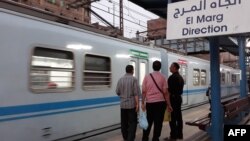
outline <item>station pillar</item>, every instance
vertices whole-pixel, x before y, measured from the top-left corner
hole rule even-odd
[[[219,48],[219,44],[218,37],[211,37],[209,38],[210,52],[210,64],[211,84],[211,105],[212,115],[211,113],[212,122],[211,127],[209,132],[211,136],[213,141],[223,141],[223,119],[222,115],[221,98],[220,78],[220,65]]]
[[[246,38],[242,36],[240,36],[237,38],[239,49],[239,61],[241,73],[240,74],[240,98],[246,97],[247,95],[247,86],[246,88],[247,84],[246,71],[246,59],[245,50],[246,42]]]

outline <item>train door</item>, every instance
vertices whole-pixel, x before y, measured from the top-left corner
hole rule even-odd
[[[179,63],[180,67],[179,72],[182,77],[183,77],[184,81],[183,96],[182,95],[183,99],[183,103],[181,104],[185,105],[188,104],[188,85],[186,84],[188,84],[187,80],[188,82],[187,76],[188,70],[187,72],[188,68],[187,63]]]
[[[148,61],[145,59],[135,58],[131,58],[130,62],[128,63],[134,66],[134,73],[133,75],[138,79],[140,87],[141,88],[144,77],[148,72]]]

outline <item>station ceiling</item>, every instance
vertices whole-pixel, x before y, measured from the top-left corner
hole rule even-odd
[[[168,0],[128,0],[131,2],[141,7],[142,7],[148,11],[149,11],[165,19],[167,18],[167,10]],[[183,1],[185,0],[172,0],[172,3]]]

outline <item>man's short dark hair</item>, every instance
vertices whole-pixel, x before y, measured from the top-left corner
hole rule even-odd
[[[135,68],[131,65],[127,65],[126,68],[126,73],[132,73],[132,72],[134,69]]]
[[[155,71],[159,71],[161,68],[161,62],[157,60],[153,62],[153,70]]]
[[[178,70],[179,70],[180,66],[177,62],[173,62],[174,67]]]

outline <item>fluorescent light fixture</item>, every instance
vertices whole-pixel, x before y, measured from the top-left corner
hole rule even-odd
[[[196,64],[196,65],[200,63],[192,61],[191,61],[188,62],[191,64]]]
[[[116,54],[115,56],[118,58],[130,58],[130,55],[126,54]]]
[[[236,38],[230,37],[228,38],[236,45],[238,45],[238,42]]]
[[[83,49],[81,50],[91,50],[92,48],[93,47],[89,45],[77,44],[71,44],[67,45],[67,48],[72,49],[79,50]]]
[[[246,41],[246,47],[250,47],[250,39],[249,37]]]

